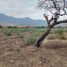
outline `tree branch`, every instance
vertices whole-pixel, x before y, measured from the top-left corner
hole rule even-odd
[[[49,23],[48,15],[44,14],[44,18],[45,18],[48,24],[48,28],[50,25],[50,21]]]
[[[52,24],[50,27],[52,27],[59,24],[63,23],[67,23],[67,20],[63,20],[61,21],[57,21],[57,22]]]

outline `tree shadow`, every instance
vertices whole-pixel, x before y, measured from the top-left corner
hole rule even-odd
[[[46,42],[42,45],[45,45],[46,48],[53,49],[58,49],[63,48],[67,48],[67,41],[65,40],[56,40],[58,41],[54,40],[50,40]]]

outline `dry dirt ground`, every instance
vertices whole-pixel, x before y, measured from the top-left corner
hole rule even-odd
[[[0,67],[67,67],[67,40],[45,40],[45,42],[43,42],[41,47],[39,48],[37,48],[33,46],[28,46],[26,45],[25,47],[25,45],[22,38],[15,36],[11,36],[7,37],[3,35],[3,37],[0,33]]]

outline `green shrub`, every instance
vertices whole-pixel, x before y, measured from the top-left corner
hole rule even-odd
[[[35,40],[36,42],[36,37],[34,36],[29,36],[31,37],[28,36],[23,38],[25,39],[24,40],[25,44],[30,45],[34,44]]]
[[[55,36],[53,34],[49,34],[47,38],[48,39],[55,39]]]
[[[7,26],[7,28],[18,28],[15,26]]]
[[[55,33],[59,39],[65,39],[64,34],[64,30],[62,29],[57,29],[55,32]]]
[[[6,27],[3,31],[5,35],[9,36],[12,35],[12,30],[7,28]]]
[[[13,34],[9,32],[4,32],[5,35],[10,36]]]

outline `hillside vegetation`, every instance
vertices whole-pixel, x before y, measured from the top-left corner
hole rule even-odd
[[[29,27],[31,28],[27,27],[22,28],[24,27],[11,27],[7,26],[9,27],[0,28],[0,32],[4,34],[4,35],[8,37],[9,36],[17,36],[23,38],[25,43],[28,44],[33,44],[35,41],[37,39],[45,32],[47,28],[45,27],[46,28],[42,27]],[[61,27],[56,27],[55,29],[54,27],[46,39],[60,39],[67,40],[67,28]]]

